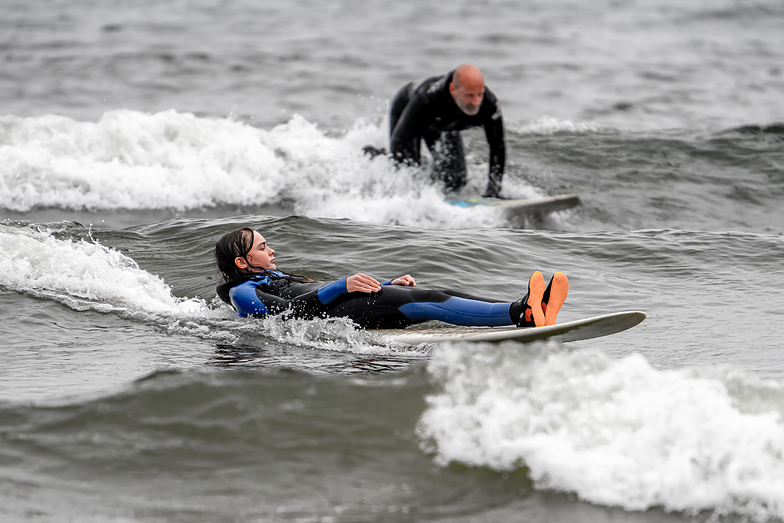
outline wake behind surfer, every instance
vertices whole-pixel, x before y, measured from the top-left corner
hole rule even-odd
[[[482,197],[501,198],[501,186],[505,165],[505,147],[503,118],[497,98],[493,92],[484,85],[484,78],[480,69],[472,64],[464,64],[447,74],[410,82],[401,88],[390,102],[389,120],[390,132],[389,145],[391,155],[397,162],[412,165],[419,165],[421,161],[420,147],[423,140],[434,158],[432,177],[442,182],[447,191],[459,191],[468,182],[464,148],[459,131],[474,127],[483,126],[489,147],[489,161],[488,182]],[[368,145],[363,151],[373,156],[386,152]]]
[[[275,253],[260,233],[250,228],[242,228],[226,234],[216,242],[215,259],[224,282],[215,289],[219,297],[234,308],[242,316],[262,316],[282,314],[286,317],[309,319],[320,317],[347,317],[363,328],[402,328],[429,320],[438,320],[448,323],[467,326],[490,326],[513,325],[524,327],[553,325],[568,292],[568,281],[564,273],[556,273],[546,287],[541,272],[537,271],[530,277],[527,296],[514,302],[478,297],[451,290],[437,291],[417,287],[413,277],[406,275],[381,283],[369,275],[360,273],[329,283],[317,282],[309,278],[284,272],[276,268]]]

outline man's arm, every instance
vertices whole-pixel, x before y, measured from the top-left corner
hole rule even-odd
[[[410,164],[415,164],[419,163],[419,149],[420,145],[416,139],[425,123],[427,116],[422,97],[414,95],[406,106],[390,135],[390,152],[398,162]]]
[[[489,147],[489,154],[488,163],[489,167],[488,178],[488,183],[485,192],[481,195],[485,197],[500,198],[501,184],[505,167],[505,148],[504,127],[502,114],[497,101],[495,110],[488,120],[484,123],[484,127]]]

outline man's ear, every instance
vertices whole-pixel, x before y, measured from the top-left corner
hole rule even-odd
[[[449,90],[450,94],[454,97],[456,96],[456,87],[455,87],[453,82],[450,82],[449,86]]]
[[[244,257],[236,257],[234,261],[236,266],[241,269],[246,269],[248,268],[248,264]]]

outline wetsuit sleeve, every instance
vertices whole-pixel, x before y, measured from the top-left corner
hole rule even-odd
[[[255,282],[246,282],[232,288],[229,292],[229,298],[231,303],[241,317],[252,315],[266,315],[270,312],[262,300],[257,294],[257,289],[259,285]]]
[[[347,279],[343,277],[343,279],[333,282],[318,289],[317,294],[319,301],[326,306],[340,296],[348,293],[347,286]]]
[[[419,157],[418,147],[420,147],[418,138],[422,129],[431,117],[425,103],[425,99],[419,95],[414,95],[406,106],[401,115],[395,127],[391,132],[390,141],[390,152],[397,161],[403,163],[414,164],[418,163]]]
[[[495,110],[491,116],[484,122],[484,127],[489,147],[489,161],[488,183],[485,191],[482,196],[496,198],[500,197],[501,185],[505,167],[505,146],[503,118],[500,107],[497,101],[495,103]]]
[[[269,292],[267,283],[263,281],[248,281],[231,289],[230,294],[231,301],[241,317],[250,315],[259,316],[273,315],[287,312],[298,318],[311,318],[323,315],[324,307],[340,296],[348,293],[346,279],[344,278],[335,282],[288,299]]]

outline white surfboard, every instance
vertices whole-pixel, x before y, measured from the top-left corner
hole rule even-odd
[[[646,318],[646,314],[638,311],[628,311],[602,315],[585,319],[562,323],[550,326],[525,328],[509,327],[453,327],[422,329],[413,328],[405,329],[383,329],[373,331],[389,341],[409,345],[416,345],[424,343],[442,343],[448,341],[491,342],[495,343],[512,340],[522,343],[527,343],[538,340],[551,339],[566,342],[595,338],[618,333],[636,326]]]
[[[473,198],[462,200],[447,200],[450,204],[462,207],[490,206],[500,210],[505,218],[512,221],[528,218],[540,218],[547,214],[570,209],[579,205],[581,201],[578,195],[569,194],[535,199],[521,199],[513,200],[490,198]]]

